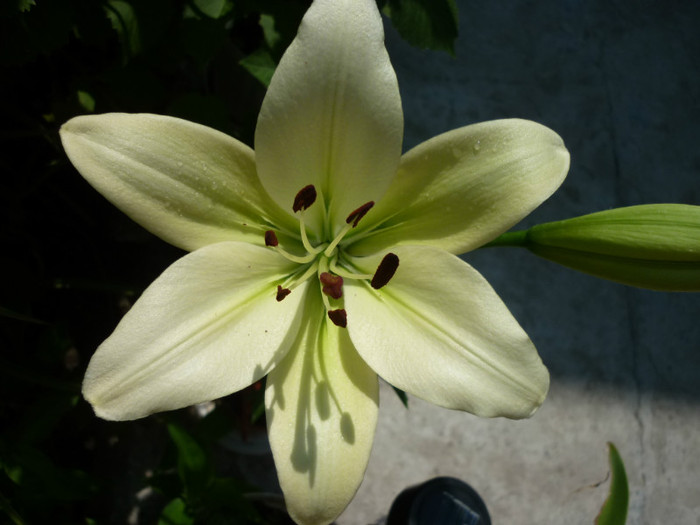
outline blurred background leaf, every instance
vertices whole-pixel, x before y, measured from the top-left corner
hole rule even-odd
[[[421,48],[445,51],[454,56],[455,51],[454,44],[458,34],[458,12],[455,0],[387,0],[384,6],[383,11],[391,20],[400,35],[408,42],[413,45]]]

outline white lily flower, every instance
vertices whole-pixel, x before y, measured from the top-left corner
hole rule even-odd
[[[337,517],[351,500],[362,479],[369,458],[378,411],[378,375],[399,388],[441,406],[484,416],[529,417],[543,401],[550,379],[530,339],[482,276],[456,256],[489,242],[528,214],[562,183],[570,161],[561,139],[552,131],[531,121],[505,120],[472,125],[440,135],[401,156],[403,117],[396,78],[384,46],[382,22],[374,0],[316,0],[305,16],[297,36],[281,60],[263,103],[255,136],[255,153],[241,142],[204,126],[165,116],[113,114],[77,117],[61,127],[61,138],[71,162],[96,189],[136,221],[171,244],[190,251],[152,283],[92,357],[82,390],[100,418],[128,420],[225,396],[266,377],[266,407],[269,438],[290,515],[300,524],[327,524]]]

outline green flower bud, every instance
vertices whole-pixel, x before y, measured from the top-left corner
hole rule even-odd
[[[613,209],[561,221],[537,225],[526,232],[526,246],[537,255],[568,267],[602,278],[637,287],[666,291],[700,291],[700,206],[676,204],[652,204]]]

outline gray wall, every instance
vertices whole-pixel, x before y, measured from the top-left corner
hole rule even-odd
[[[437,475],[452,475],[470,482],[485,498],[495,523],[591,523],[606,495],[608,483],[593,487],[607,476],[606,441],[615,441],[627,464],[632,502],[629,523],[699,523],[700,504],[700,295],[643,291],[599,280],[550,263],[519,249],[493,248],[464,256],[486,276],[533,339],[553,377],[549,397],[540,411],[529,421],[481,420],[469,415],[438,409],[412,398],[410,411],[406,411],[385,387],[377,439],[366,480],[339,524],[377,523],[396,494],[406,486]],[[533,119],[560,133],[572,155],[571,172],[559,192],[522,223],[522,227],[614,207],[644,203],[675,202],[700,205],[700,67],[700,2],[458,1],[461,25],[455,60],[442,53],[415,50],[387,27],[387,45],[398,75],[405,110],[407,148],[444,131],[483,120],[510,117]]]

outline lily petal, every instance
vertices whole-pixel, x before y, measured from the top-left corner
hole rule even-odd
[[[326,205],[331,224],[337,227],[354,210],[366,202],[379,199],[389,186],[399,162],[402,142],[403,118],[397,80],[385,48],[382,21],[374,0],[315,0],[305,16],[297,36],[285,53],[273,77],[259,115],[255,138],[258,172],[264,187],[283,209],[291,210],[295,195],[304,185],[313,184],[319,193],[319,200]],[[307,224],[319,236],[324,209],[317,205],[309,209]]]
[[[282,303],[275,300],[275,285],[294,268],[286,259],[266,249],[242,243],[228,242],[211,245],[191,253],[178,260],[150,285],[121,321],[113,333],[97,350],[89,364],[83,384],[83,394],[101,418],[112,420],[136,419],[157,412],[176,409],[223,396],[246,387],[262,377],[282,359],[295,339],[301,316],[299,307],[305,292],[303,287],[296,288]]]
[[[318,294],[309,293],[306,306],[307,319],[292,350],[267,378],[266,397],[268,432],[280,483],[284,493],[288,512],[297,523],[305,525],[322,525],[332,522],[350,502],[363,478],[372,445],[378,412],[378,384],[376,375],[357,354],[345,329],[339,328],[328,321]]]
[[[458,254],[477,248],[496,237],[521,220],[555,191],[565,178],[569,165],[569,155],[560,137],[545,126],[529,121],[514,119],[479,123],[442,134],[412,149],[403,156],[398,173],[386,195],[353,234],[358,236],[363,229],[379,228],[352,246],[353,253],[364,255],[398,244],[431,245]]]
[[[367,364],[391,384],[430,402],[448,408],[464,410],[483,417],[501,416],[519,418],[530,416],[544,400],[549,384],[549,376],[533,344],[492,288],[478,272],[454,255],[431,247],[404,246],[396,249],[400,262],[397,272],[387,285],[379,290],[372,289],[366,283],[349,282],[345,290],[345,304],[348,315],[347,327],[354,345]],[[380,262],[377,256],[363,260],[352,260],[362,269],[368,272]]]
[[[270,226],[260,226],[266,221],[294,230],[297,226],[276,205],[265,192],[257,178],[253,151],[241,142],[213,129],[177,118],[147,114],[114,114],[78,116],[63,125],[60,132],[63,145],[72,163],[90,184],[134,220],[169,243],[189,251],[216,242],[235,240],[262,244],[263,232]]]

